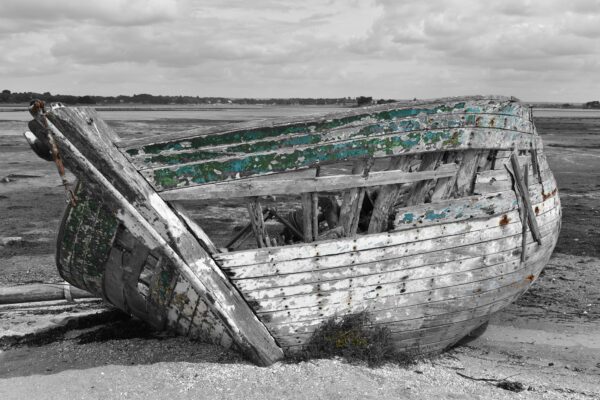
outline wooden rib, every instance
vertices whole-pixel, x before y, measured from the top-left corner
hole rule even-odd
[[[454,176],[438,179],[436,184],[431,195],[431,203],[434,203],[440,200],[448,199],[451,195],[455,185],[457,178],[457,174],[452,175]],[[445,152],[443,163],[454,163],[458,156],[457,152]]]
[[[303,238],[304,242],[309,243],[313,241],[312,214],[311,215],[312,208],[312,197],[311,193],[304,193],[301,195],[302,213],[302,228]]]
[[[408,206],[425,203],[426,194],[427,195],[431,186],[435,184],[434,180],[426,180],[415,183],[412,191],[408,197],[406,204]],[[438,152],[434,153],[426,153],[422,155],[421,165],[419,167],[419,171],[424,171],[435,170],[444,153],[442,152]]]
[[[511,164],[513,171],[515,175],[515,183],[518,189],[523,200],[524,205],[528,223],[532,233],[534,237],[535,237],[539,244],[541,244],[541,240],[537,223],[535,215],[533,212],[533,208],[532,206],[528,188],[523,179],[517,155],[513,153],[511,156]]]
[[[371,172],[367,178],[361,175],[338,175],[318,177],[291,177],[287,179],[282,178],[287,174],[277,174],[277,179],[260,179],[256,178],[175,189],[161,192],[160,196],[166,201],[183,200],[195,200],[221,198],[230,198],[264,196],[271,195],[298,194],[314,192],[331,192],[355,188],[404,183],[416,182],[421,180],[452,176],[456,172],[457,168],[455,164],[443,164],[436,171],[409,172],[385,171]]]
[[[353,187],[344,192],[340,212],[339,225],[342,226],[344,236],[349,236],[353,234],[352,229],[353,223],[355,218],[359,218],[360,210],[356,209],[359,202],[360,192],[359,188]],[[355,161],[353,165],[351,173],[357,175],[362,173],[364,169],[364,161]]]
[[[184,224],[140,176],[137,171],[115,147],[109,139],[111,134],[103,135],[100,131],[111,130],[92,109],[81,109],[59,108],[47,114],[49,126],[63,153],[68,154],[69,167],[84,174],[90,181],[96,184],[118,209],[117,218],[141,241],[164,256],[193,286],[196,291],[203,296],[210,296],[212,310],[227,327],[228,332],[242,351],[259,364],[270,364],[283,356],[282,352],[264,326],[257,318],[239,293],[231,284]]]
[[[475,176],[480,155],[480,151],[476,150],[466,150],[465,152],[457,173],[456,188],[455,197],[461,198],[472,194]]]
[[[319,223],[318,219],[319,215],[318,198],[318,193],[314,192],[311,195],[311,205],[312,227],[312,236],[313,240],[317,239],[319,235]],[[320,177],[320,168],[318,165],[316,169],[315,177]]]
[[[522,242],[521,261],[525,262],[527,259],[527,254],[526,250],[527,246],[526,240],[527,228],[527,224],[525,212],[525,209],[521,203],[520,205],[520,214],[522,226]],[[527,189],[529,188],[528,181],[528,172],[529,172],[527,163],[524,167],[524,182]]]
[[[259,199],[256,197],[247,202],[247,206],[248,210],[252,227],[256,241],[258,247],[270,247],[270,243],[268,235],[264,225],[263,212]]]
[[[387,230],[390,212],[395,203],[397,197],[402,185],[398,183],[382,186],[379,191],[373,209],[371,219],[369,224],[368,233],[378,233]],[[404,156],[391,157],[388,171],[409,172],[408,168],[410,164],[412,157]]]

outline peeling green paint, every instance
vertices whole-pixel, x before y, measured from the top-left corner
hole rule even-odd
[[[306,148],[284,153],[278,152],[249,155],[242,158],[211,161],[182,166],[178,168],[165,168],[157,169],[152,172],[152,179],[159,188],[166,189],[189,185],[191,182],[198,184],[221,181],[272,172],[276,172],[307,167],[318,164],[379,155],[384,156],[398,154],[421,144],[425,146],[434,146],[448,141],[459,144],[463,135],[460,133],[454,138],[456,132],[448,131],[425,131],[381,138],[361,139]]]
[[[301,134],[318,133],[350,125],[358,122],[370,120],[387,121],[417,116],[421,114],[429,115],[441,113],[450,113],[465,110],[466,102],[458,102],[450,105],[441,105],[429,108],[407,108],[367,113],[311,123],[306,122],[288,125],[227,132],[199,137],[146,145],[141,148],[145,154],[157,154],[167,151],[179,151],[184,150],[254,141],[294,134]],[[132,156],[139,154],[139,149],[127,149],[127,153]],[[377,131],[381,129],[374,125],[365,129]]]

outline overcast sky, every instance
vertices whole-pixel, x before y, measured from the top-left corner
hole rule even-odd
[[[470,94],[505,94],[532,101],[584,101],[600,99],[600,0],[247,0],[34,0],[2,0],[0,7],[0,90],[109,95],[144,93],[159,94],[240,97],[334,97],[367,95],[379,98],[426,98]]]

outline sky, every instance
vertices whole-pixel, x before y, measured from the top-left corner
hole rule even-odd
[[[559,101],[582,102],[600,99],[600,0],[250,0],[51,0],[2,0],[0,12],[0,89],[80,95],[150,94],[238,97],[325,97],[368,96],[399,99],[426,98],[478,94],[512,95],[527,101]]]

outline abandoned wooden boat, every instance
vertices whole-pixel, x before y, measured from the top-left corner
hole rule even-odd
[[[91,108],[52,107],[46,111],[42,102],[32,103],[29,139],[37,153],[54,159],[61,170],[63,163],[79,177],[79,184],[68,191],[70,200],[58,237],[57,263],[61,276],[73,285],[104,298],[107,302],[161,329],[173,329],[183,335],[238,349],[259,364],[267,365],[301,348],[324,321],[366,311],[373,325],[387,327],[398,350],[427,353],[441,351],[457,342],[527,290],[547,262],[558,238],[561,212],[556,184],[547,162],[528,107],[509,97],[468,97],[372,106],[320,117],[262,121],[214,127],[131,140],[121,140]]]

